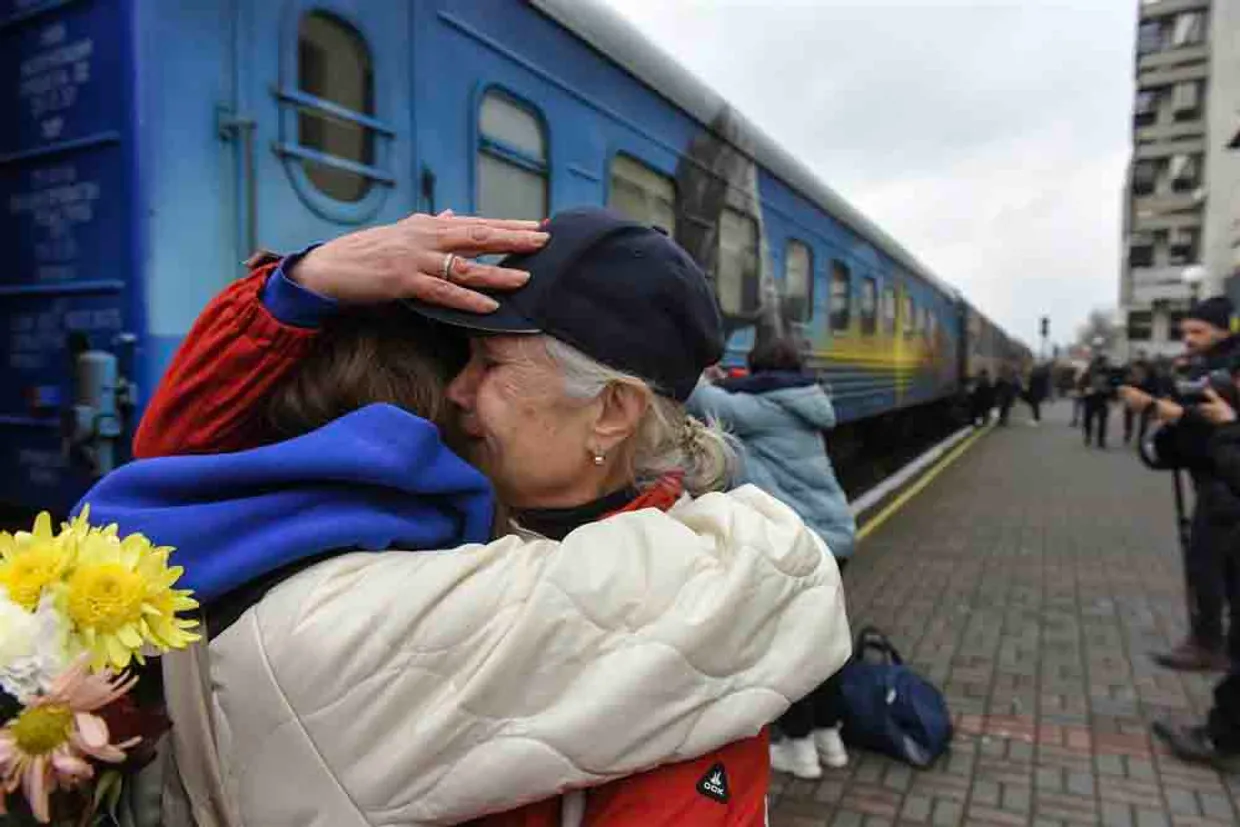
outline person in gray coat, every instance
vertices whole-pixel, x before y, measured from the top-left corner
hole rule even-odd
[[[799,348],[793,340],[779,339],[754,349],[749,356],[750,376],[699,384],[687,405],[694,416],[720,421],[743,445],[743,482],[752,483],[787,504],[824,539],[842,569],[854,551],[856,525],[845,494],[836,477],[826,449],[824,434],[835,426],[836,418],[831,400],[817,379],[804,370]],[[835,677],[792,705],[777,723],[786,738],[771,745],[771,767],[807,780],[822,776],[821,764],[840,768],[849,761],[840,736],[841,698]]]

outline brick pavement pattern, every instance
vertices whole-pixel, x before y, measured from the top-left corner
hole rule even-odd
[[[911,665],[942,687],[958,723],[952,751],[928,771],[917,771],[878,755],[854,751],[846,770],[826,770],[822,781],[807,782],[776,774],[771,789],[771,823],[776,827],[885,827],[892,825],[1187,827],[1240,824],[1240,779],[1177,761],[1149,739],[1148,723],[1163,713],[1193,719],[1208,710],[1214,676],[1182,675],[1156,668],[1147,655],[1180,639],[1185,631],[1182,567],[1175,532],[1171,477],[1146,470],[1132,452],[1119,446],[1117,415],[1112,415],[1112,448],[1105,452],[1083,448],[1080,433],[1067,427],[1068,405],[1052,407],[1042,428],[1029,428],[1021,410],[1010,427],[987,434],[923,492],[862,544],[844,579],[853,629],[872,622],[887,631]]]

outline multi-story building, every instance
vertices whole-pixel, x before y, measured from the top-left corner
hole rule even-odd
[[[1133,152],[1125,198],[1123,259],[1121,271],[1120,303],[1125,319],[1129,353],[1174,353],[1180,351],[1178,321],[1194,298],[1221,293],[1240,284],[1234,276],[1240,263],[1240,154],[1228,148],[1237,136],[1240,107],[1240,0],[1141,0],[1136,45],[1136,91],[1133,112]]]

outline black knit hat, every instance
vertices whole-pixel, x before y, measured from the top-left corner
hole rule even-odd
[[[1234,307],[1231,301],[1222,295],[1205,299],[1197,303],[1190,309],[1184,318],[1202,321],[1221,330],[1230,332],[1232,327],[1232,318],[1234,311]]]

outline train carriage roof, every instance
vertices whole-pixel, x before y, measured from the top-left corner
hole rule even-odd
[[[530,4],[578,36],[707,127],[730,106],[726,100],[650,41],[624,18],[598,0],[527,0]],[[837,219],[865,238],[903,267],[955,298],[962,297],[958,290],[935,275],[900,244],[823,182],[813,172],[733,108],[738,131],[749,145],[736,147]]]

